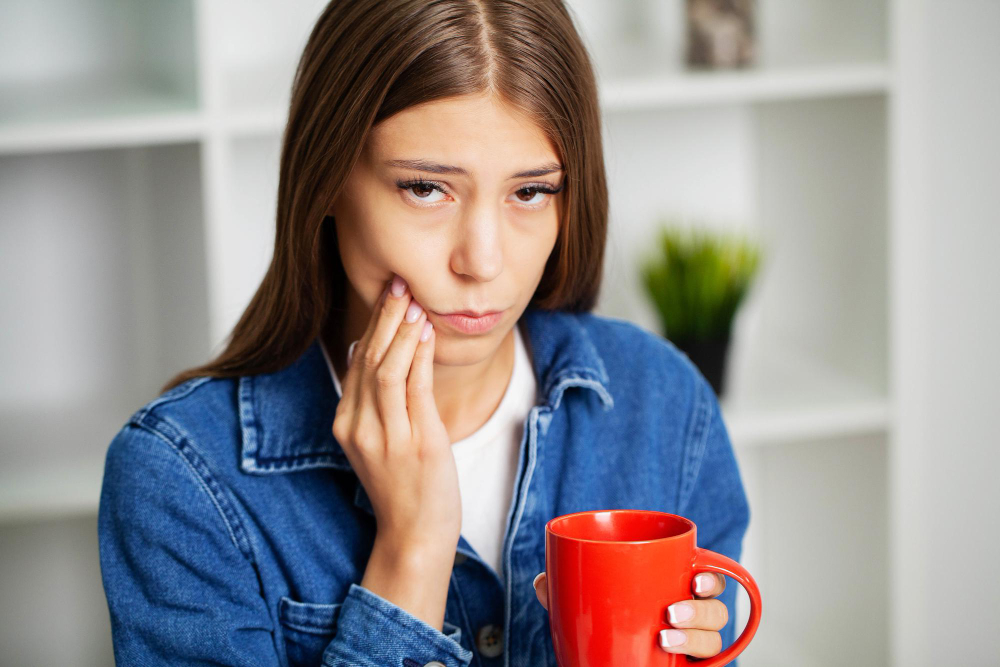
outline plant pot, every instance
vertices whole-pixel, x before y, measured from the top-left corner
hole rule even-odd
[[[723,339],[707,340],[683,340],[679,341],[671,339],[671,342],[689,358],[701,372],[712,387],[718,398],[722,397],[724,389],[723,383],[725,374],[726,364],[731,339],[727,337]]]

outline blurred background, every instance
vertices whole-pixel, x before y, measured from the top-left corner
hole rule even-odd
[[[570,6],[598,67],[611,202],[610,238],[599,314],[623,318],[680,342],[679,313],[708,312],[720,322],[714,331],[682,332],[693,360],[719,372],[719,396],[752,505],[743,561],[760,585],[766,608],[755,640],[738,661],[745,667],[864,665],[996,665],[1000,654],[1000,579],[993,568],[1000,559],[1000,437],[996,419],[1000,306],[1000,38],[1000,2],[990,0],[570,0]],[[112,665],[110,628],[98,561],[96,515],[105,451],[116,430],[173,374],[216,353],[270,262],[280,141],[295,62],[323,2],[315,0],[0,0],[0,456],[0,663],[7,665]],[[665,221],[680,221],[707,234],[739,233],[753,239],[760,263],[740,273],[724,249],[693,262],[661,261],[660,284],[641,271],[650,248],[660,248]],[[747,620],[748,598],[740,592],[738,628]],[[721,296],[709,304],[709,272]]]

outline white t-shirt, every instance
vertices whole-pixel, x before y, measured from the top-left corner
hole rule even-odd
[[[484,561],[491,565],[502,579],[501,564],[502,545],[508,512],[510,507],[525,419],[536,401],[537,387],[531,360],[517,325],[513,328],[515,339],[514,364],[510,380],[497,408],[482,426],[470,435],[452,443],[452,450],[456,460],[462,505],[462,534]],[[341,385],[325,347],[320,341],[338,396],[342,395]]]

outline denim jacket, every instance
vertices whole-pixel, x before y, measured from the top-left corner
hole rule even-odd
[[[360,585],[377,530],[372,505],[331,430],[338,397],[317,339],[294,363],[276,372],[230,378],[196,377],[164,393],[135,412],[111,441],[106,456],[98,524],[102,577],[111,617],[114,650],[118,664],[410,667],[556,667],[547,612],[537,600],[532,579],[545,569],[544,523],[555,516],[590,509],[637,508],[679,513],[697,523],[697,544],[738,560],[751,513],[716,395],[695,366],[667,340],[626,321],[594,314],[526,309],[519,322],[531,353],[539,395],[525,422],[516,477],[503,538],[502,571],[497,572],[460,536],[449,586],[443,632]],[[722,633],[724,649],[733,642],[737,582],[729,578],[721,600],[728,606],[729,622]]]

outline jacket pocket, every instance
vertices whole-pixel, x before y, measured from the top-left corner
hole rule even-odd
[[[298,601],[283,595],[279,601],[278,615],[283,631],[289,664],[294,667],[309,665],[313,667],[321,663],[322,655],[326,647],[336,634],[337,620],[342,603],[318,603]]]

